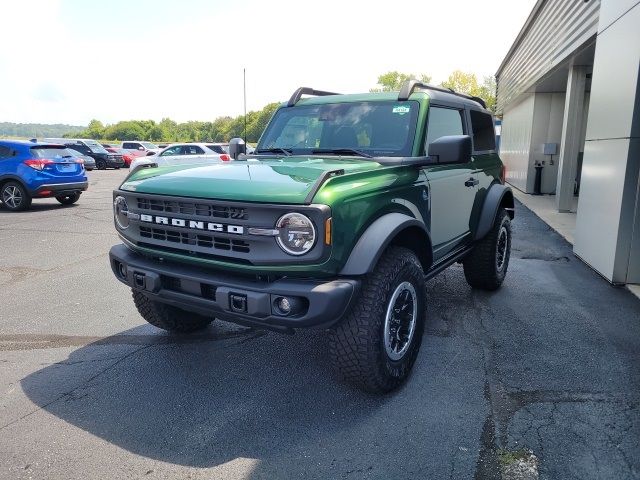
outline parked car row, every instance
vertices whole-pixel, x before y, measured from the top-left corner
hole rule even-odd
[[[15,211],[27,209],[31,204],[33,199],[55,197],[63,206],[75,203],[88,185],[85,170],[113,168],[118,169],[126,166],[132,169],[149,164],[168,165],[191,164],[206,164],[232,161],[227,143],[198,143],[192,142],[171,144],[162,149],[150,142],[123,142],[119,145],[102,144],[90,139],[46,138],[40,141],[33,139],[29,141],[9,140],[0,140],[0,201],[7,209]]]
[[[76,151],[83,155],[91,157],[95,160],[95,168],[102,170],[108,168],[113,168],[118,169],[125,166],[125,162],[123,158],[122,154],[108,152],[101,144],[94,140],[88,139],[49,138],[46,138],[42,141],[52,144],[58,144]]]
[[[189,164],[204,164],[230,161],[231,159],[228,153],[228,144],[220,143],[176,143],[166,147],[155,154],[143,157],[138,157],[131,163],[130,168],[133,169],[137,167],[154,163],[160,166],[166,165]]]

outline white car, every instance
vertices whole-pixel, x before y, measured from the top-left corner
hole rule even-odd
[[[142,165],[147,165],[155,162],[159,166],[185,164],[198,164],[217,163],[231,160],[227,149],[228,145],[219,143],[176,143],[168,146],[156,154],[137,158],[130,164],[130,170]]]

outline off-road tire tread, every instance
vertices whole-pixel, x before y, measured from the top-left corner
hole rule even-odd
[[[509,242],[511,242],[511,226],[507,211],[505,209],[501,209],[497,212],[495,221],[491,229],[483,239],[477,243],[473,249],[463,260],[463,268],[465,277],[467,282],[472,288],[490,291],[495,291],[502,285],[508,268],[508,259],[503,272],[499,274],[495,267],[496,244],[501,225],[505,217],[507,217],[507,229],[509,237]],[[506,253],[510,256],[510,252]]]
[[[207,327],[214,319],[193,313],[149,299],[144,293],[137,290],[132,289],[132,294],[135,306],[142,317],[149,323],[157,327],[171,332],[182,333],[189,333],[201,330]]]
[[[364,277],[359,297],[345,316],[329,333],[329,353],[333,366],[346,381],[366,391],[374,393],[383,393],[393,390],[405,380],[418,354],[423,334],[425,312],[418,311],[418,321],[414,335],[415,348],[404,355],[407,362],[405,375],[401,378],[390,378],[381,374],[380,359],[381,340],[379,335],[384,323],[387,305],[386,300],[391,293],[391,284],[404,268],[408,268],[416,278],[416,294],[426,296],[424,275],[420,262],[414,253],[406,248],[393,246],[387,249],[380,259],[373,272]]]

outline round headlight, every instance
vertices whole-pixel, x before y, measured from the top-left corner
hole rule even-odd
[[[279,245],[285,252],[291,255],[301,255],[307,253],[314,245],[316,237],[315,229],[311,220],[304,215],[297,213],[289,213],[284,215],[277,221],[276,226],[280,233],[276,238]]]
[[[124,230],[129,227],[128,207],[125,198],[121,196],[117,196],[114,201],[114,217],[118,227]]]

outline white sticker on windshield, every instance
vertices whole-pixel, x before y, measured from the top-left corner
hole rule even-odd
[[[403,115],[410,112],[410,107],[401,105],[393,107],[392,112],[398,114]]]

